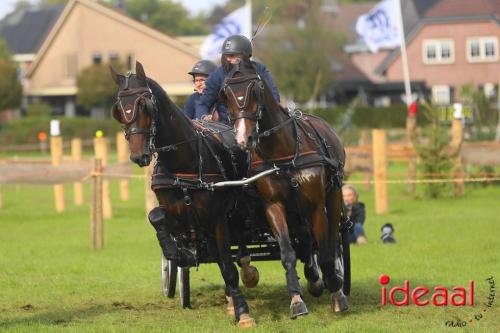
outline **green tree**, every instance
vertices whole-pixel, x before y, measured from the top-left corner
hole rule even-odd
[[[41,3],[43,4],[47,4],[51,5],[56,4],[65,4],[69,1],[67,0],[42,0]]]
[[[301,2],[293,0],[287,6],[282,2],[277,2],[278,8],[286,13],[288,18],[281,17],[278,25],[269,27],[263,37],[257,37],[257,50],[256,54],[270,69],[281,91],[298,102],[302,103],[316,98],[327,89],[334,81],[334,64],[333,56],[335,52],[343,43],[343,37],[325,27],[321,18],[321,5],[320,1]],[[274,16],[272,21],[277,21]],[[273,13],[278,12],[274,8]]]
[[[93,64],[81,70],[77,78],[77,86],[78,90],[77,97],[77,103],[82,106],[88,109],[97,108],[108,108],[112,105],[114,97],[116,96],[117,88],[115,83],[110,76],[109,64]],[[126,66],[120,62],[114,61],[112,64],[113,68],[119,72],[126,72]]]
[[[423,134],[417,137],[416,149],[420,159],[419,166],[423,173],[431,179],[442,179],[447,177],[445,175],[450,173],[452,169],[452,161],[458,152],[451,151],[449,145],[451,138],[446,128],[439,125],[439,110],[435,107],[423,102],[424,109],[424,113],[430,122],[430,125],[424,128]],[[425,184],[425,195],[431,198],[437,198],[449,195],[451,192],[450,184],[437,182]]]
[[[22,87],[18,75],[18,69],[16,63],[11,60],[11,55],[5,42],[0,39],[0,112],[9,108],[16,108],[20,106],[22,95]]]
[[[205,19],[201,16],[191,18],[187,9],[180,4],[167,0],[125,0],[125,10],[130,16],[136,19],[147,23],[153,27],[159,30],[172,35],[191,35],[204,34],[209,33],[205,23]]]

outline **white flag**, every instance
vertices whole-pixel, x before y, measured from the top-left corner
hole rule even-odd
[[[202,59],[207,59],[214,60],[220,57],[220,53],[224,40],[231,35],[243,35],[250,39],[251,37],[251,7],[249,1],[247,4],[231,13],[222,19],[214,28],[212,32],[204,41],[201,47],[200,52]]]
[[[378,4],[367,13],[359,17],[356,24],[356,30],[359,35],[362,36],[370,51],[376,52],[381,48],[392,48],[400,46],[399,23],[399,5],[395,2],[401,0],[384,0]]]

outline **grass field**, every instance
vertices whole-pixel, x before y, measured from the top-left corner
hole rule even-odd
[[[105,222],[105,250],[93,253],[89,248],[89,206],[76,207],[69,203],[65,214],[54,214],[51,187],[2,186],[3,206],[0,210],[0,332],[235,332],[239,330],[225,313],[222,279],[216,265],[203,265],[191,274],[193,309],[180,309],[178,298],[166,299],[160,289],[160,251],[152,228],[146,223],[144,211],[144,184],[136,179],[132,184],[132,199],[128,202],[120,202],[117,193],[113,192],[114,218]],[[288,318],[288,301],[283,270],[279,262],[256,263],[262,280],[256,289],[243,289],[258,325],[256,332],[438,332],[446,331],[500,332],[500,300],[496,299],[492,308],[485,308],[490,287],[485,279],[491,276],[500,282],[500,186],[496,186],[466,186],[466,197],[435,200],[415,199],[406,194],[404,185],[390,185],[390,214],[381,217],[374,214],[373,192],[361,186],[361,199],[366,203],[368,213],[366,228],[369,244],[352,247],[353,278],[349,312],[342,315],[332,314],[326,294],[317,299],[304,295],[311,314],[294,321]],[[428,287],[443,285],[449,289],[454,286],[467,286],[470,279],[475,281],[476,305],[463,307],[409,306],[405,307],[381,306],[381,288],[377,279],[383,273],[391,276],[389,287],[403,284],[405,279],[410,280],[410,289],[422,284]],[[397,244],[386,245],[379,242],[380,226],[386,221],[394,224]],[[468,324],[463,328],[449,328],[444,325],[447,320],[464,321]],[[301,263],[298,275],[303,276]],[[473,317],[481,313],[480,321]]]

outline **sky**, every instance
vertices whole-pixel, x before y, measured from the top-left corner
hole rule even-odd
[[[227,2],[227,0],[172,0],[175,2],[182,3],[191,13],[195,15],[201,11],[207,12],[216,5],[223,4]],[[0,0],[0,20],[13,9],[15,4],[17,0]],[[38,0],[29,0],[29,1],[37,4]]]

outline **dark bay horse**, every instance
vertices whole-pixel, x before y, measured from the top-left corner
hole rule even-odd
[[[153,188],[160,205],[152,210],[149,215],[150,222],[154,227],[165,257],[174,260],[181,266],[190,266],[197,265],[196,256],[187,249],[179,249],[171,236],[185,235],[189,238],[205,238],[211,253],[216,259],[226,285],[226,296],[230,297],[234,306],[234,314],[239,326],[250,327],[255,325],[255,321],[250,317],[248,305],[239,288],[239,279],[236,267],[232,260],[230,249],[229,230],[227,220],[229,209],[234,206],[235,189],[207,189],[206,184],[211,182],[239,178],[236,166],[243,153],[239,150],[232,151],[223,144],[229,140],[224,135],[234,136],[233,132],[215,130],[190,121],[170,99],[160,85],[151,79],[147,78],[142,65],[136,62],[136,74],[119,75],[111,68],[112,77],[119,87],[118,100],[112,110],[113,117],[124,125],[125,135],[129,143],[132,161],[142,167],[148,165],[155,150],[158,154],[158,165],[153,176]]]
[[[250,157],[249,174],[254,174],[277,165],[281,170],[278,175],[271,175],[257,180],[256,185],[264,205],[267,220],[280,246],[282,263],[285,269],[288,292],[291,299],[291,318],[307,313],[307,309],[302,299],[302,293],[296,270],[297,255],[291,245],[290,232],[297,228],[307,226],[313,235],[314,247],[318,254],[317,262],[323,274],[324,284],[314,269],[313,251],[309,252],[305,262],[304,272],[308,282],[308,288],[313,290],[312,294],[320,295],[317,289],[324,285],[330,292],[330,299],[334,313],[344,311],[348,308],[347,299],[342,289],[342,279],[335,273],[336,247],[342,215],[342,196],[341,189],[345,159],[345,154],[342,142],[330,126],[320,118],[298,112],[288,112],[276,102],[269,87],[256,71],[255,67],[248,58],[244,58],[230,69],[219,96],[226,102],[236,134],[236,139],[241,148],[247,151]],[[300,217],[298,224],[289,218],[289,211],[296,211]]]

